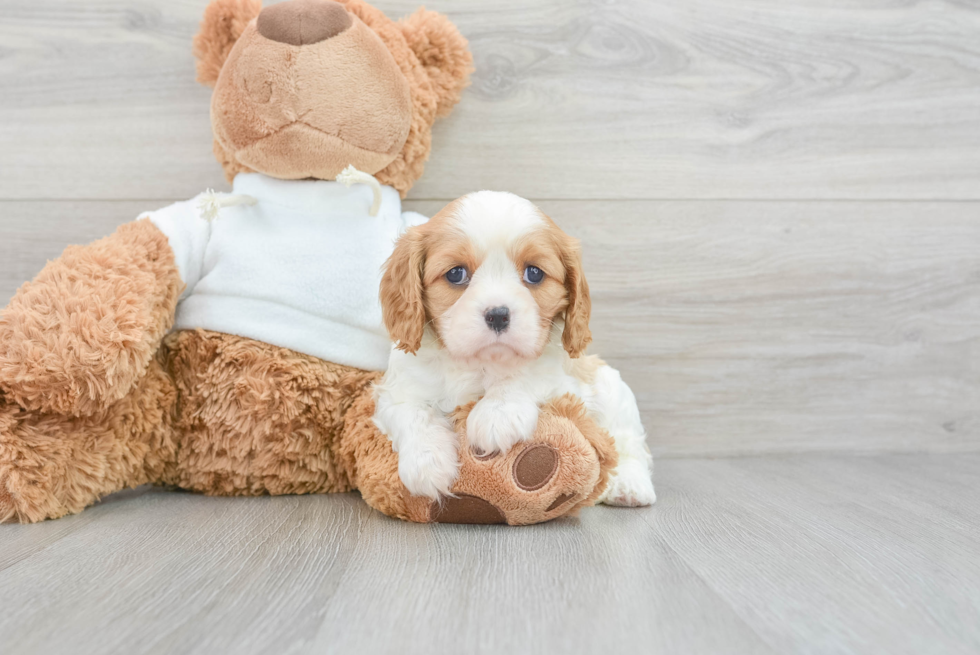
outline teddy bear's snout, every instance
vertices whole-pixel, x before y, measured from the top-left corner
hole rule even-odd
[[[263,8],[257,18],[257,30],[265,38],[281,43],[298,46],[318,43],[343,32],[351,26],[352,19],[342,4],[331,0],[288,0],[283,2]]]

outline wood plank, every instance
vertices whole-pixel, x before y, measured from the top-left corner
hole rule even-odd
[[[0,571],[5,569],[44,550],[56,542],[98,518],[98,512],[87,512],[80,514],[66,517],[62,520],[46,523],[49,527],[42,530],[38,530],[29,525],[4,525],[0,535]],[[138,488],[122,491],[103,499],[102,504],[111,504],[125,501],[150,491],[151,487],[146,486]]]
[[[499,188],[538,198],[855,198],[980,199],[980,5],[953,1],[913,3],[879,0],[858,5],[830,0],[792,0],[774,5],[763,0],[593,3],[587,0],[502,1],[438,0],[427,6],[448,13],[471,41],[477,67],[474,83],[455,114],[436,128],[434,153],[426,175],[413,191],[415,198],[451,198],[479,188]],[[209,91],[195,84],[190,44],[206,0],[47,0],[7,0],[0,35],[4,46],[0,64],[0,199],[163,198],[192,196],[201,186],[226,186],[211,154],[208,118]],[[394,17],[412,12],[418,0],[379,0],[376,4]]]
[[[578,518],[525,528],[403,524],[369,510],[355,494],[267,498],[213,498],[154,490],[95,506],[78,517],[28,526],[0,526],[0,553],[27,534],[48,546],[0,571],[4,600],[0,621],[0,640],[11,653],[321,652],[518,653],[614,652],[621,653],[825,653],[966,654],[980,649],[980,505],[974,492],[980,482],[980,454],[960,455],[806,456],[665,460],[657,468],[658,504],[646,509],[589,508]]]
[[[541,206],[572,234],[583,239],[587,273],[593,293],[594,350],[622,371],[637,396],[656,456],[816,451],[963,451],[980,449],[980,276],[978,203],[543,201]],[[0,202],[0,302],[4,302],[68,242],[85,242],[112,231],[117,225],[160,201],[90,202]],[[430,214],[442,207],[442,202],[411,202],[405,206]]]
[[[657,512],[646,517],[677,553],[757,631],[776,652],[930,653],[944,655],[976,653],[980,647],[980,508],[975,490],[980,480],[980,454],[957,456],[881,456],[857,458],[816,456],[672,461],[662,463]]]
[[[266,653],[373,652],[426,653],[506,653],[592,652],[605,647],[617,652],[773,653],[752,631],[665,547],[639,513],[589,509],[585,518],[526,528],[404,524],[374,513],[355,495],[224,499],[160,492],[89,510],[99,518],[36,556],[0,572],[6,610],[0,614],[0,638],[11,653]],[[58,521],[24,527],[42,536]]]

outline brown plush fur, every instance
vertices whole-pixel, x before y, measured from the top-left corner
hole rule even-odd
[[[126,396],[147,367],[172,322],[176,304],[183,287],[168,240],[146,219],[122,226],[113,235],[84,247],[68,247],[60,258],[48,263],[33,282],[24,284],[0,315],[0,387],[10,400],[28,409],[78,416],[91,415]]]
[[[103,495],[122,489],[169,478],[176,449],[170,422],[177,398],[173,384],[157,358],[127,395],[106,409],[81,417],[29,411],[0,399],[0,521],[32,522],[79,512]]]
[[[409,496],[398,475],[397,455],[372,422],[374,405],[371,385],[381,374],[342,366],[242,337],[198,330],[170,334],[142,378],[126,397],[96,414],[79,418],[26,410],[0,399],[0,521],[32,522],[77,512],[110,492],[147,483],[172,485],[210,495],[248,495],[341,492],[357,488],[369,505],[390,516],[417,522],[433,521],[435,508],[427,498]],[[544,407],[534,439],[490,460],[477,459],[466,445],[465,420],[469,407],[457,411],[456,426],[461,438],[461,472],[453,493],[482,498],[498,509],[508,524],[521,525],[568,515],[596,501],[617,461],[613,440],[588,418],[579,400],[563,396]],[[560,464],[552,478],[542,488],[525,492],[513,481],[514,462],[529,445],[548,444],[558,454]],[[553,507],[559,496],[570,500]]]
[[[379,434],[372,420],[374,409],[373,394],[368,393],[355,400],[345,418],[345,425],[338,449],[338,455],[354,487],[358,488],[362,496],[368,504],[387,515],[406,520],[411,520],[408,510],[409,495],[397,474],[398,460],[388,439]]]
[[[421,10],[398,24],[361,0],[340,0],[354,19],[352,26],[327,39],[301,46],[269,40],[256,30],[257,2],[246,0],[212,0],[195,41],[199,80],[216,88],[212,103],[212,123],[215,136],[214,153],[230,180],[239,172],[256,171],[284,179],[332,179],[348,164],[375,175],[381,183],[395,187],[403,196],[421,175],[431,147],[431,127],[437,116],[448,115],[466,84],[473,65],[466,41],[443,15]]]
[[[575,508],[576,512],[580,508],[593,505],[606,489],[610,477],[618,463],[618,454],[615,447],[615,441],[609,433],[598,427],[592,419],[588,417],[587,412],[581,401],[570,395],[566,395],[551,402],[548,408],[551,413],[562,416],[575,425],[593,451],[598,461],[598,476],[592,489]]]
[[[180,399],[179,411],[173,422],[180,444],[174,477],[166,482],[211,495],[238,495],[316,493],[348,491],[352,488],[346,469],[338,463],[336,452],[348,408],[365,393],[378,374],[320,360],[314,357],[240,337],[200,330],[179,332],[169,336],[165,342],[166,360]]]
[[[197,61],[197,82],[213,87],[231,50],[249,23],[258,16],[262,8],[261,0],[213,0],[206,8],[198,33],[193,40],[193,53]]]
[[[358,399],[369,395],[369,386],[380,374],[339,365],[241,337],[198,330],[169,334],[152,364],[129,395],[99,413],[81,418],[29,411],[0,399],[0,521],[12,519],[30,522],[77,512],[107,493],[146,483],[167,484],[211,495],[251,495],[351,491],[349,472],[336,455],[348,408]]]
[[[437,97],[437,116],[446,116],[459,101],[462,90],[468,85],[468,78],[472,71],[472,58],[467,46],[467,42],[443,15],[420,8],[415,14],[400,20],[400,25],[404,38],[427,73]]]

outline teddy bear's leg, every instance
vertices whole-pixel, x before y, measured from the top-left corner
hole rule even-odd
[[[470,406],[457,412],[456,425],[460,435],[460,475],[453,488],[454,497],[444,499],[439,503],[409,494],[398,477],[398,461],[389,441],[371,422],[374,406],[371,397],[361,398],[349,412],[341,450],[353,482],[369,505],[390,516],[417,522],[533,524],[576,513],[581,507],[593,504],[604,489],[617,459],[613,439],[588,417],[580,401],[569,395],[548,403],[542,408],[536,433],[531,440],[514,446],[509,452],[490,457],[477,457],[466,443],[465,422]]]
[[[392,449],[389,439],[372,422],[375,406],[372,393],[365,393],[354,403],[345,416],[345,423],[338,449],[340,460],[354,488],[358,490],[369,505],[387,515],[407,521],[429,522],[428,499],[411,496],[398,477],[398,456]]]
[[[202,330],[176,332],[166,337],[165,348],[180,400],[180,411],[174,426],[180,446],[174,478],[166,480],[182,488],[211,495],[270,495],[339,492],[350,491],[350,482],[344,467],[338,463],[337,445],[347,409],[381,374],[332,363],[285,349],[238,336]]]
[[[148,218],[121,225],[114,234],[84,246],[69,246],[60,257],[49,262],[31,282],[23,284],[0,314],[0,391],[7,402],[34,412],[74,416],[93,415],[105,411],[131,393],[156,356],[163,339],[173,323],[178,299],[184,286],[167,237]]]
[[[154,360],[146,373],[128,395],[102,411],[81,418],[26,410],[0,397],[0,522],[17,521],[27,523],[78,512],[108,493],[162,479],[174,460],[174,445],[169,425],[175,402],[175,394],[173,384],[158,361]]]

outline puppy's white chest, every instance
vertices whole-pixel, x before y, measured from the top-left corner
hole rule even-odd
[[[482,376],[475,374],[469,375],[447,377],[442,398],[438,403],[438,408],[448,415],[458,407],[478,400],[485,395],[486,389]]]

